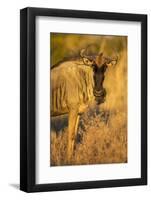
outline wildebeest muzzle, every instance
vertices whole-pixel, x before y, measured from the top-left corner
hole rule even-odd
[[[106,92],[106,91],[104,88],[98,91],[94,89],[93,93],[95,97],[95,101],[96,101],[98,105],[105,102]]]

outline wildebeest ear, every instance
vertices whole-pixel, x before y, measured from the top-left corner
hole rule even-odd
[[[93,62],[94,61],[92,61],[87,58],[83,58],[83,63],[88,66],[92,66]]]
[[[110,62],[107,63],[107,67],[112,67],[116,65],[117,63],[117,58],[115,59],[111,59]]]
[[[103,53],[101,52],[96,58],[96,63],[98,67],[100,67],[102,63],[103,57]]]

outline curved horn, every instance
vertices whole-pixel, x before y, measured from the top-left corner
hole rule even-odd
[[[117,49],[114,49],[114,51],[115,53],[113,58],[111,59],[117,63],[119,56]]]
[[[117,55],[111,59],[113,60],[111,61],[115,61],[117,65],[118,57],[118,55]]]
[[[80,55],[83,59],[85,57],[85,53],[86,49],[83,49],[80,51]]]

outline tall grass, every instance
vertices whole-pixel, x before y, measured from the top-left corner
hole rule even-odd
[[[105,75],[104,86],[107,92],[106,101],[98,107],[90,106],[90,109],[81,116],[78,131],[74,153],[71,163],[72,165],[87,164],[116,163],[124,163],[128,161],[127,154],[127,37],[121,36],[99,36],[87,35],[65,34],[59,34],[53,33],[51,36],[51,66],[65,57],[78,54],[79,50],[93,43],[88,49],[88,53],[95,52],[102,52],[106,55],[112,56],[110,55],[118,54],[118,62],[115,68],[108,68]],[[67,116],[51,120],[51,127],[50,139],[51,143],[50,152],[50,164],[53,166],[62,165],[66,164],[67,133]]]

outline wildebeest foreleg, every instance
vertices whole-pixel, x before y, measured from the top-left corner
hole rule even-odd
[[[67,143],[68,141],[67,148],[67,159],[68,165],[71,161],[72,155],[73,155],[74,147],[75,138],[78,125],[79,118],[78,113],[78,109],[71,109],[69,113],[68,126],[68,139]]]
[[[77,118],[74,132],[74,138],[72,146],[73,152],[74,150],[74,148],[76,139],[78,132],[77,133],[79,122],[79,120],[80,116],[78,114]]]

